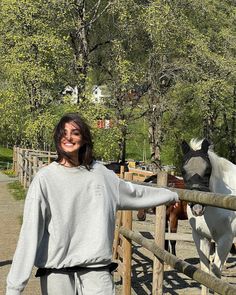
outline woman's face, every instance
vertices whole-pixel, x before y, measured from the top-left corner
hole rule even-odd
[[[64,132],[64,134],[62,138],[61,139],[60,144],[63,151],[70,154],[72,157],[75,156],[77,157],[78,155],[78,150],[82,147],[83,143],[83,140],[81,135],[79,126],[76,123],[72,122],[67,122],[69,123],[65,123]]]

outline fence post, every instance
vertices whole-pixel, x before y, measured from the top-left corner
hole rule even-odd
[[[41,161],[38,161],[38,169],[42,168],[43,164],[43,163],[42,159]]]
[[[122,224],[122,211],[117,211],[116,216],[116,221],[114,237],[113,246],[113,254],[112,258],[113,260],[117,260],[119,257],[118,252],[118,248],[120,240],[119,230]]]
[[[123,286],[122,295],[130,295],[131,293],[131,264],[132,244],[131,240],[127,239],[126,237],[122,236],[123,259],[123,276],[122,274],[123,280]],[[122,214],[122,223],[125,228],[132,229],[132,211],[124,211]]]
[[[18,177],[19,174],[19,170],[20,156],[20,149],[18,146],[16,149],[16,163],[15,172]]]
[[[124,179],[124,173],[125,175],[124,169],[125,171],[125,166],[121,165],[123,166],[120,166],[120,178]]]
[[[127,180],[132,181],[133,179],[133,173],[131,172],[125,172],[124,175],[125,180]]]
[[[24,162],[23,173],[23,187],[26,188],[27,186],[28,170],[28,160],[29,162],[28,155],[28,151],[26,150],[24,155],[23,164]]]
[[[48,154],[48,164],[52,163],[51,162],[51,151],[49,149]]]
[[[155,241],[160,248],[164,250],[165,238],[165,233],[166,211],[166,207],[167,206],[164,205],[156,207],[156,211],[155,232]],[[154,257],[153,264],[153,281],[152,294],[155,295],[162,295],[163,293],[163,289],[164,267],[164,262],[160,262],[156,257]],[[157,178],[157,182],[158,186],[163,186],[164,188],[167,184],[167,173],[163,171],[162,171],[158,173]]]
[[[24,163],[23,156],[24,150],[20,148],[19,151],[19,180],[22,185],[23,183],[23,176],[24,170],[23,172],[24,168]]]
[[[27,186],[29,186],[32,180],[33,170],[32,168],[33,164],[33,158],[30,152],[29,155],[29,166],[28,177],[28,181]]]
[[[35,175],[37,171],[38,164],[38,160],[37,156],[33,156],[33,175]]]
[[[15,145],[13,147],[13,161],[12,170],[15,171],[16,171],[16,167],[17,155],[17,149]]]

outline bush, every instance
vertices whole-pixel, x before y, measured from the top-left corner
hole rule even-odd
[[[7,148],[3,147],[0,146],[0,170],[8,170],[11,166],[12,168],[12,159],[13,153],[12,149]]]
[[[15,172],[14,170],[10,169],[6,170],[1,171],[8,176],[11,177],[16,177]]]

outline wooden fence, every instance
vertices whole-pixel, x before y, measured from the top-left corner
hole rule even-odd
[[[130,241],[134,241],[139,244],[154,254],[157,259],[162,263],[164,262],[166,263],[178,271],[182,273],[213,290],[219,294],[230,295],[236,295],[236,287],[218,278],[211,275],[188,263],[180,259],[159,247],[157,245],[155,242],[145,238],[141,234],[131,231],[124,227],[120,227],[120,233]],[[152,295],[157,294],[162,294],[162,290],[158,289],[154,294],[152,291]]]
[[[121,244],[119,250],[119,245],[116,247],[120,253],[126,253],[119,262],[118,272],[123,279],[126,276],[131,276],[131,254],[132,256],[131,246],[133,241],[143,246],[154,254],[153,269],[153,274],[152,295],[163,295],[164,262],[198,282],[213,290],[219,294],[230,295],[236,294],[236,287],[213,276],[204,272],[197,268],[179,259],[175,256],[164,250],[164,243],[165,239],[185,240],[189,240],[189,237],[183,237],[176,234],[168,234],[168,239],[165,230],[165,226],[164,224],[166,216],[165,206],[159,206],[156,209],[155,240],[151,241],[144,238],[139,234],[132,231],[132,222],[126,221],[129,227],[122,226],[122,222],[119,223],[116,228],[115,238],[120,235],[120,241],[126,238],[126,244]],[[232,210],[236,210],[236,196],[231,196],[227,195],[179,189],[171,188],[167,188],[177,192],[181,200],[194,202]],[[158,187],[167,187],[167,176],[165,172],[162,172],[158,174],[159,183],[157,184],[141,183],[144,185]],[[126,277],[123,281],[123,286],[122,295],[131,295],[131,277]],[[129,219],[133,216],[126,211],[126,216],[130,216]],[[113,258],[119,258],[119,256],[114,253]]]
[[[129,168],[129,172],[126,172],[125,174],[125,178],[130,180],[142,182],[148,177],[152,176],[154,173],[150,171],[141,170],[139,169]]]
[[[55,152],[46,151],[30,149],[22,148],[13,146],[13,169],[16,173],[19,178],[19,180],[24,187],[27,188],[32,180],[33,177],[38,170],[43,166],[48,164],[57,157]],[[124,172],[124,168],[122,166],[121,171],[119,176],[126,179],[141,182],[145,180],[145,179],[153,174],[152,172],[143,170],[135,169],[130,168],[130,172]]]
[[[28,187],[37,171],[44,165],[48,165],[51,161],[57,157],[55,152],[37,150],[20,148],[18,147],[14,147],[13,150],[13,169],[18,177],[21,184],[26,188]]]

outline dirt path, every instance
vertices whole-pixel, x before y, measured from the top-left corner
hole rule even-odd
[[[0,172],[0,214],[1,218],[0,227],[0,231],[1,235],[0,240],[0,295],[5,295],[6,278],[10,268],[13,255],[15,250],[20,228],[20,219],[22,215],[23,209],[23,201],[16,201],[11,194],[8,188],[8,182],[13,180]],[[39,282],[34,276],[34,270],[31,277],[31,278],[24,292],[25,295],[40,295]]]
[[[0,173],[0,217],[1,215],[0,230],[1,235],[0,242],[0,295],[5,295],[6,278],[9,271],[12,259],[18,238],[20,227],[20,217],[23,211],[23,201],[16,201],[12,196],[8,189],[7,185],[12,179]],[[150,295],[152,288],[152,255],[146,250],[135,244],[133,246],[132,275],[132,295]],[[180,274],[173,270],[166,268],[165,275],[164,290],[164,294],[178,295],[195,295],[200,294],[200,285],[184,275]],[[177,242],[177,256],[197,266],[199,261],[193,243],[189,242]],[[154,215],[148,215],[146,222],[137,221],[136,212],[133,212],[133,229],[139,231],[146,237],[151,237],[154,230]],[[236,260],[235,256],[230,256],[228,260],[227,264],[223,273],[223,279],[231,283],[236,284]],[[34,277],[35,269],[33,269],[32,275],[26,288],[23,295],[40,295],[39,280]],[[179,231],[183,233],[190,233],[190,228],[187,221],[180,221]],[[122,295],[122,287],[118,279],[116,282],[116,295]]]
[[[134,243],[133,245],[132,264],[132,295],[152,295],[152,263],[153,255],[147,250]],[[184,275],[165,265],[163,294],[167,295],[201,295],[201,289],[200,284]],[[176,247],[177,257],[199,268],[199,258],[195,246],[193,242],[187,242],[177,241]],[[153,238],[155,217],[156,216],[148,214],[145,222],[137,221],[137,212],[133,212],[133,230],[140,232],[145,238]],[[222,273],[222,279],[232,284],[236,285],[236,257],[230,254]],[[187,234],[191,233],[191,229],[187,219],[183,221],[179,221],[178,232],[180,233]],[[121,290],[123,287],[117,284],[117,289]]]

